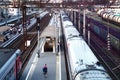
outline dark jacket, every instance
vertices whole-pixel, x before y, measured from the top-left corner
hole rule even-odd
[[[43,70],[44,73],[47,73],[47,67],[44,67]]]

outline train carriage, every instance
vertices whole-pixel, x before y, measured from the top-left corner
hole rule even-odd
[[[2,63],[0,63],[0,80],[17,80],[15,79],[19,78],[19,74],[21,69],[21,64],[22,66],[20,55],[21,55],[21,51],[19,49],[15,50],[11,49],[3,49],[5,50],[1,49],[0,50],[1,50],[0,53],[0,55],[3,57],[0,57],[0,60],[2,60]]]
[[[76,29],[75,26],[70,26],[68,25],[67,24],[66,21],[62,21],[62,24],[66,24],[66,25],[61,25],[63,26],[64,38],[65,43],[65,47],[67,51],[66,51],[68,63],[70,65],[69,70],[70,70],[69,73],[71,77],[70,80],[112,80],[110,76],[109,76],[107,72],[104,68],[100,63],[99,61],[94,54],[85,41]],[[63,18],[62,16],[61,18]]]

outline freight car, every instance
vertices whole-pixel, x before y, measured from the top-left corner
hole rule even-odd
[[[103,20],[108,21],[109,19],[109,22],[114,24],[120,26],[120,9],[102,9],[97,12],[97,13]]]
[[[105,41],[107,41],[108,27],[107,25],[104,25],[99,22],[94,20],[95,19],[91,19],[91,30],[94,32],[101,38]],[[109,26],[110,39],[110,43],[112,47],[119,51],[120,49],[120,34],[119,36],[120,32],[118,31],[116,31],[110,27]]]
[[[118,51],[119,53],[120,49],[120,37],[119,33],[120,35],[120,30],[118,29],[117,29],[111,25],[110,26],[110,22],[108,25],[107,21],[105,24],[105,22],[103,23],[102,21],[98,21],[98,20],[91,17],[86,16],[86,23],[87,25],[88,23],[90,24],[90,30],[92,31],[98,36],[105,42],[107,42],[107,38],[108,30],[109,27],[110,41],[111,47]],[[82,21],[80,21],[82,25],[83,21],[83,16],[82,13],[80,18],[82,18],[80,20]],[[86,28],[87,28],[87,26],[86,24]]]

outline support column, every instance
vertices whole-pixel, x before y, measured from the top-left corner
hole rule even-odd
[[[74,24],[76,27],[76,11],[74,11]]]
[[[27,45],[27,34],[26,21],[26,6],[23,5],[22,8],[22,12],[23,18],[22,22],[23,30],[24,42],[24,51],[26,49]]]
[[[88,44],[90,47],[90,23],[88,23]]]
[[[80,21],[80,9],[78,12],[78,29],[80,33],[81,24]]]
[[[83,11],[83,35],[84,39],[86,39],[85,35],[86,37],[85,30],[86,30],[85,23],[86,19],[85,21],[85,8]]]
[[[43,44],[41,51],[41,53],[44,53],[44,46]]]
[[[71,21],[73,21],[73,13],[72,8],[70,14],[71,12]]]

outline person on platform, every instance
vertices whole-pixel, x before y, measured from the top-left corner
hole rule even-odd
[[[47,64],[45,64],[43,68],[43,73],[46,78],[47,76],[47,70],[48,72]]]

